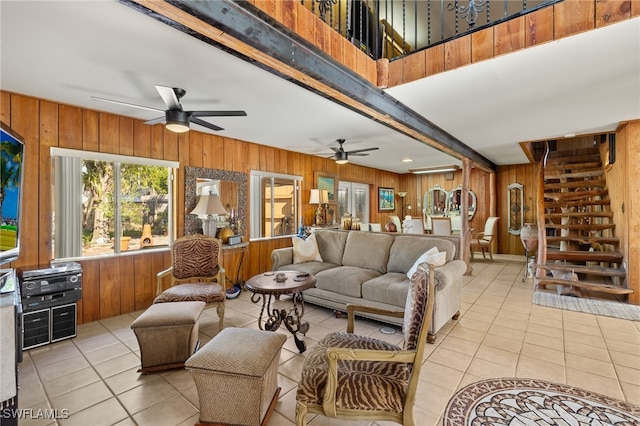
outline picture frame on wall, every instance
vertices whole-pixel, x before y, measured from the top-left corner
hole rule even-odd
[[[395,190],[392,188],[379,187],[378,191],[379,211],[395,211]]]
[[[337,200],[338,176],[337,174],[328,173],[320,172],[316,172],[316,188],[320,190],[327,190],[328,194],[328,201],[325,202],[328,204],[336,204]]]

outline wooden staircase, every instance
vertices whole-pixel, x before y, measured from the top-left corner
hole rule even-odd
[[[626,271],[621,268],[623,256],[619,249],[619,240],[616,236],[605,177],[598,149],[595,147],[578,151],[548,153],[541,169],[543,186],[542,203],[544,208],[539,210],[538,225],[540,238],[539,258],[536,284],[542,289],[551,284],[556,285],[560,294],[575,296],[592,295],[596,297],[601,293],[623,297],[634,292],[625,285]]]

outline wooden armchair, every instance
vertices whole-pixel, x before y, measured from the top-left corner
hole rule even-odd
[[[452,235],[452,225],[450,217],[431,217],[431,233],[434,235]]]
[[[411,287],[408,293],[405,312],[391,312],[376,308],[348,305],[348,331],[328,334],[309,350],[305,358],[296,397],[296,426],[305,426],[307,414],[319,414],[329,417],[352,420],[392,421],[409,426],[415,425],[413,410],[418,380],[423,358],[424,347],[432,316],[434,295],[434,265],[421,264],[411,280]],[[377,339],[353,334],[354,328],[354,317],[357,312],[366,312],[405,318],[403,330],[405,339],[403,348]]]
[[[489,253],[491,261],[493,260],[491,249],[491,244],[493,240],[497,233],[497,223],[500,217],[490,217],[486,220],[484,231],[476,234],[472,237],[471,244],[471,259],[473,259],[475,251],[481,251],[483,255],[483,258],[485,258],[485,252]]]
[[[188,235],[175,240],[171,248],[172,266],[162,271],[157,274],[157,296],[153,303],[185,301],[203,301],[208,304],[213,304],[217,306],[217,312],[219,319],[219,329],[223,330],[223,324],[226,295],[223,286],[225,282],[225,271],[221,264],[221,240],[212,237],[203,235]],[[170,287],[164,290],[163,279],[169,275],[171,283]]]

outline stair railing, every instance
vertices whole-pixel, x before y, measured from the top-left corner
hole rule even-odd
[[[537,279],[546,277],[546,270],[544,267],[547,261],[547,237],[545,215],[545,199],[544,195],[545,191],[545,169],[550,150],[549,144],[545,140],[544,147],[544,154],[539,163],[538,172],[537,210],[538,245],[536,274],[535,285],[540,286]]]

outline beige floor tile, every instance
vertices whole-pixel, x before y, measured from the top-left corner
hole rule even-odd
[[[568,341],[565,345],[565,351],[568,353],[579,355],[589,358],[591,358],[606,362],[611,362],[610,358],[609,353],[606,349],[594,347],[590,345],[584,344],[578,342]]]
[[[564,330],[571,331],[589,336],[593,336],[597,337],[602,335],[599,327],[597,325],[595,326],[577,322],[570,322],[564,321]]]
[[[552,337],[558,339],[562,339],[564,335],[562,327],[557,328],[555,327],[549,327],[549,326],[536,323],[529,323],[526,329],[527,333],[531,333],[543,336]]]
[[[139,357],[132,353],[127,353],[125,354],[95,365],[94,367],[101,377],[106,378],[130,369],[134,367],[140,367],[140,361]]]
[[[614,378],[604,377],[602,375],[582,370],[578,370],[573,368],[567,367],[567,384],[609,396],[615,398],[620,399],[624,399],[620,384]]]
[[[522,349],[521,354],[528,357],[537,359],[545,361],[549,363],[553,363],[559,365],[565,365],[565,355],[563,351],[556,350],[541,346],[525,342]]]
[[[530,344],[540,346],[551,349],[559,351],[563,351],[565,345],[563,341],[562,337],[558,337],[527,331],[524,338],[524,342]]]
[[[640,384],[640,365],[638,365],[638,368],[632,368],[620,365],[615,365],[614,368],[617,374],[618,381],[633,384]]]
[[[616,340],[612,340],[606,339],[606,347],[610,350],[608,351],[613,351],[625,353],[629,354],[634,355],[640,354],[640,344],[637,344],[625,341]]]
[[[523,341],[525,335],[525,331],[520,329],[510,328],[504,327],[495,323],[489,330],[488,333],[506,338]]]
[[[481,343],[456,337],[453,335],[449,335],[443,338],[439,344],[439,347],[449,349],[453,351],[462,353],[468,355],[474,355]]]
[[[117,357],[131,352],[131,349],[122,343],[118,341],[117,343],[110,345],[91,351],[85,352],[85,356],[91,364],[97,364]]]
[[[90,365],[82,355],[76,355],[64,360],[58,361],[54,363],[44,365],[38,368],[38,373],[42,381],[50,381],[57,378],[76,371],[89,367]]]
[[[69,413],[60,409],[52,411],[43,411],[46,410],[53,410],[50,404],[46,401],[38,404],[26,406],[20,402],[20,408],[25,410],[24,414],[18,421],[19,426],[45,426],[57,424],[55,420],[70,416]],[[42,414],[46,412],[46,416]]]
[[[159,403],[133,415],[133,418],[139,426],[144,426],[146,425],[153,426],[161,424],[168,425],[177,425],[198,413],[198,410],[185,398],[182,395],[176,394]],[[216,401],[211,402],[215,404]]]
[[[640,406],[640,384],[636,383],[633,384],[629,383],[623,382],[620,383],[623,393],[625,401],[636,405]]]
[[[570,330],[564,329],[564,341],[571,341],[580,343],[596,347],[604,348],[608,347],[606,346],[604,338],[600,335],[596,335],[592,336]]]
[[[471,362],[467,370],[468,374],[485,379],[499,377],[513,377],[516,369],[515,365],[511,366],[498,364],[479,358],[474,358]]]
[[[449,332],[448,337],[456,337],[460,339],[467,340],[478,343],[482,342],[486,333],[466,328],[458,325]]]
[[[606,362],[574,354],[568,353],[565,355],[566,361],[566,367],[573,369],[593,373],[599,376],[616,379],[616,374],[612,364],[608,362]]]
[[[475,359],[479,359],[483,360],[506,367],[508,369],[515,369],[518,359],[518,354],[509,351],[483,344],[479,348],[475,355]]]
[[[494,347],[509,351],[514,353],[519,354],[521,350],[523,344],[522,340],[516,340],[499,336],[492,334],[488,334],[482,342],[483,345]]]
[[[80,370],[47,381],[43,381],[42,383],[49,397],[52,398],[84,387],[90,384],[101,381],[100,376],[96,373],[94,369],[90,367],[87,367]]]
[[[636,354],[631,354],[620,352],[614,351],[610,351],[609,353],[613,363],[616,365],[620,365],[636,369],[640,369],[640,353]]]
[[[162,377],[170,384],[179,391],[186,389],[195,385],[195,383],[190,372],[185,369],[176,369],[161,373]]]
[[[148,382],[162,378],[161,374],[142,374],[137,372],[138,367],[133,368],[111,376],[103,380],[110,388],[114,395],[118,395],[129,390]]]
[[[449,399],[454,392],[453,390],[447,389],[425,381],[420,381],[418,384],[415,402],[415,406],[423,409],[428,412],[439,416],[445,409]]]
[[[429,359],[431,361],[454,369],[460,371],[464,372],[468,367],[470,363],[473,358],[471,355],[463,354],[459,352],[452,351],[446,348],[438,347],[432,354]]]
[[[71,416],[83,410],[113,397],[112,394],[106,385],[102,381],[98,381],[89,385],[55,397],[51,397],[51,405],[54,407],[68,410]]]
[[[557,383],[566,383],[565,370],[564,366],[540,359],[529,357],[525,355],[520,355],[516,369],[516,377],[525,378],[535,378],[553,381]]]
[[[422,366],[419,378],[420,381],[426,381],[430,383],[449,390],[453,390],[457,389],[459,383],[464,373],[461,371],[430,361],[426,361]]]
[[[115,424],[128,418],[128,414],[115,398],[111,398],[77,413],[73,413],[68,419],[64,419],[60,421],[62,426],[85,426],[89,425],[94,426],[106,426]]]
[[[144,383],[137,387],[118,395],[118,399],[128,412],[134,414],[146,409],[175,395],[177,391],[163,379],[160,379]]]
[[[71,339],[32,349],[29,352],[30,357],[34,364],[39,367],[67,360],[74,357],[81,356],[81,354],[77,347],[73,343]]]

